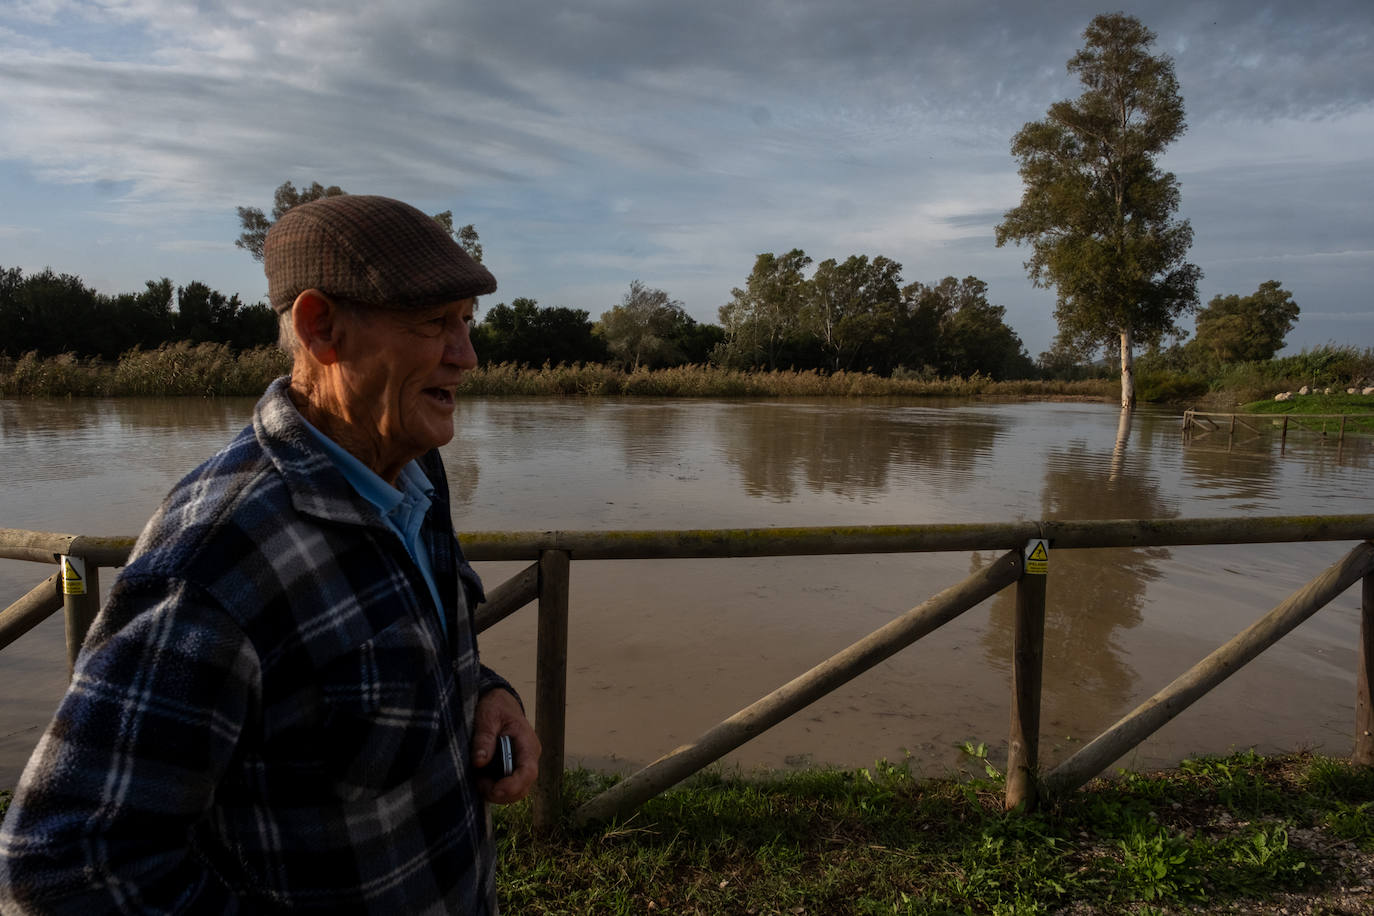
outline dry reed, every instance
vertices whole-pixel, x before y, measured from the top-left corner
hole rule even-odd
[[[942,379],[883,377],[867,373],[803,371],[740,371],[705,365],[627,371],[600,364],[564,364],[535,367],[504,363],[482,366],[466,375],[459,390],[466,395],[569,397],[622,396],[727,398],[818,397],[1069,397],[1110,399],[1115,396],[1114,383],[1106,380],[1060,381],[995,381],[980,375]],[[0,357],[0,397],[118,396],[257,396],[276,377],[289,372],[289,358],[274,348],[257,348],[236,353],[221,344],[180,342],[149,350],[130,350],[113,365],[66,354],[41,359],[31,352],[16,359]]]

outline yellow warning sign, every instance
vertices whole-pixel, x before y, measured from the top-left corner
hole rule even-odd
[[[1048,560],[1047,540],[1041,539],[1032,539],[1027,542],[1025,553],[1025,574],[1043,575],[1047,574]]]
[[[61,560],[63,595],[81,596],[86,594],[84,560],[79,557],[62,556]]]

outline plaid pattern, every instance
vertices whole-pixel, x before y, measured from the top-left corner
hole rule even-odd
[[[436,452],[420,460],[437,493],[423,532],[432,552],[450,635],[444,638],[429,590],[396,534],[312,445],[281,379],[260,400],[252,426],[175,488],[144,530],[88,640],[69,691],[26,768],[0,833],[0,912],[241,913],[313,911],[335,913],[495,913],[494,852],[470,768],[470,741],[476,699],[482,691],[510,686],[479,664],[470,609],[483,595],[451,532],[447,483]]]

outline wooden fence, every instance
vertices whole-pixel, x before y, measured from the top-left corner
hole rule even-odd
[[[549,828],[564,815],[561,791],[564,764],[570,561],[685,558],[719,558],[992,550],[1006,551],[999,559],[915,607],[708,730],[700,738],[661,757],[571,813],[577,823],[622,818],[650,798],[701,769],[1008,586],[1016,586],[1009,740],[1005,805],[1025,809],[1083,785],[1355,583],[1363,581],[1353,761],[1374,767],[1374,524],[1374,515],[1315,517],[1022,522],[990,524],[653,531],[583,531],[475,533],[464,536],[465,553],[474,561],[532,560],[533,564],[491,590],[476,616],[481,631],[534,602],[538,607],[535,722],[543,747],[533,801],[536,824]],[[1360,541],[1348,554],[1046,774],[1040,772],[1038,750],[1046,590],[1050,552],[1069,549],[1303,542]],[[96,610],[98,567],[122,565],[132,544],[132,538],[98,538],[0,528],[0,558],[63,563],[62,568],[0,614],[0,650],[59,608],[66,608],[69,665]],[[72,574],[63,557],[84,559],[84,594],[63,593],[63,580]]]
[[[1362,433],[1367,435],[1374,432],[1374,413],[1348,414],[1292,414],[1203,412],[1190,409],[1184,411],[1182,430],[1185,437],[1225,431],[1229,440],[1242,430],[1258,435],[1266,429],[1279,431],[1281,446],[1285,445],[1290,430],[1315,433],[1323,437],[1334,436],[1338,444],[1342,444],[1347,436]]]

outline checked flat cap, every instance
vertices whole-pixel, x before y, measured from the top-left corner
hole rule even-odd
[[[422,309],[493,292],[498,288],[494,276],[475,260],[431,217],[404,202],[378,196],[347,195],[324,198],[294,207],[279,218],[266,237],[263,254],[271,304],[278,313],[288,310],[302,291],[313,288],[335,297],[382,308]]]

